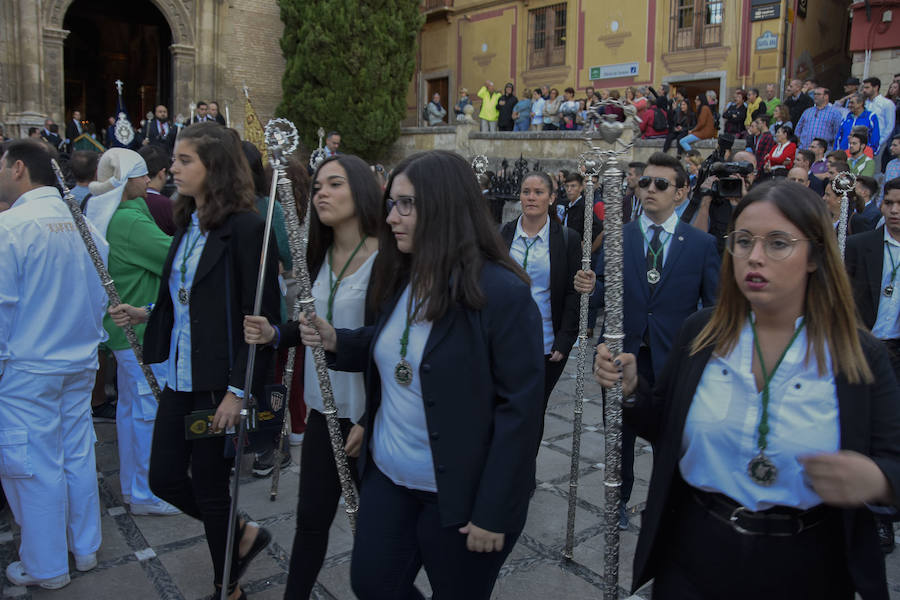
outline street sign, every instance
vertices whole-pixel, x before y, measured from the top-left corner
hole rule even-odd
[[[778,40],[778,35],[774,34],[770,31],[766,31],[756,39],[755,46],[756,51],[767,50],[773,50],[777,48]]]
[[[766,4],[768,5],[753,6],[751,9],[751,21],[757,21],[777,19],[780,17],[780,12],[781,4]]]
[[[589,79],[594,80],[609,79],[627,77],[634,77],[638,75],[639,64],[635,62],[628,63],[596,66],[590,68],[589,75]]]

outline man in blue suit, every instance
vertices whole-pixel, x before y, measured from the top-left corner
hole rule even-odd
[[[661,371],[677,334],[686,318],[696,311],[700,305],[706,307],[714,304],[717,291],[720,260],[713,237],[680,220],[674,209],[686,198],[688,177],[686,171],[676,157],[659,152],[651,156],[643,173],[637,182],[637,192],[643,208],[642,216],[623,226],[624,266],[624,351],[638,356],[638,372],[651,384]],[[625,507],[630,497],[634,479],[633,471],[635,432],[625,425],[623,429],[622,488],[622,512],[620,516],[620,528],[627,529],[628,521]],[[601,287],[603,281],[601,272],[599,279]]]

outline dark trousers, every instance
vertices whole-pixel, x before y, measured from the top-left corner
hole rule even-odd
[[[466,523],[443,527],[440,521],[436,494],[397,486],[379,470],[373,462],[369,462],[364,473],[361,494],[362,499],[351,563],[351,582],[353,591],[360,600],[403,600],[422,597],[413,586],[414,579],[423,564],[433,591],[432,600],[488,600],[501,567],[517,540],[520,533],[506,534],[503,549],[498,552],[476,553],[466,549],[466,536],[457,530]]]
[[[681,146],[676,142],[678,142],[689,133],[687,129],[684,129],[680,131],[669,131],[665,139],[663,147],[663,152],[667,152],[673,143],[674,141],[679,154],[681,154],[682,150]]]
[[[215,408],[225,392],[176,392],[167,387],[161,394],[155,423],[149,471],[149,483],[153,493],[190,516],[203,522],[208,545],[214,568],[215,584],[222,584],[231,497],[229,488],[231,460],[224,457],[224,438],[216,437],[189,441],[185,439],[185,416],[194,411]],[[231,570],[233,584],[235,571],[234,564],[239,544],[235,542]]]
[[[634,450],[637,436],[635,430],[623,421],[622,428],[622,479],[621,496],[624,507],[630,499],[634,483]],[[642,346],[638,353],[637,360],[637,366],[639,374],[652,385],[655,383],[655,376],[652,366],[651,352],[648,346]]]
[[[293,544],[285,596],[286,600],[305,599],[309,597],[326,555],[330,527],[335,517],[341,489],[325,416],[315,410],[309,410],[301,457],[301,466],[297,512],[297,524]],[[350,419],[339,419],[343,444],[352,426]],[[355,485],[359,486],[356,458],[349,458],[349,466]]]
[[[855,597],[844,551],[844,540],[840,515],[836,510],[823,522],[797,535],[784,537],[742,534],[710,513],[693,499],[682,481],[683,491],[670,501],[675,513],[665,518],[672,529],[665,544],[660,544],[658,567],[653,588],[653,600],[711,600],[725,598],[732,600],[790,600],[800,598],[823,600],[851,600]]]
[[[540,421],[540,435],[538,439],[538,451],[540,446],[540,442],[543,438],[544,426],[544,420],[550,396],[564,369],[566,364],[566,358],[557,362],[549,361],[550,355],[545,355],[545,382],[543,404],[543,408]]]

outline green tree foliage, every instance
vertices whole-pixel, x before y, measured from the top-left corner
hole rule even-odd
[[[420,0],[279,0],[281,18],[285,25],[281,46],[287,63],[282,83],[283,97],[277,112],[295,123],[304,143],[313,149],[319,142],[315,131],[320,127],[342,133],[342,151],[372,158],[376,157],[398,138],[400,121],[406,117],[406,95],[415,65],[418,32],[424,20],[420,10]]]

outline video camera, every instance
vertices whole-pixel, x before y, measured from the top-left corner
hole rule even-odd
[[[754,172],[755,169],[751,162],[743,161],[733,161],[731,162],[719,162],[713,163],[710,169],[710,175],[716,176],[717,180],[713,182],[710,190],[716,198],[740,198],[743,194],[743,177]]]

